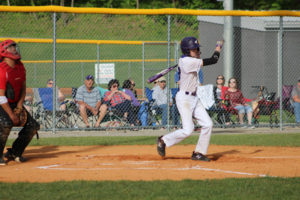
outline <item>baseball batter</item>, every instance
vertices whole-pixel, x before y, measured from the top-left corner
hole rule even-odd
[[[194,129],[193,116],[197,121],[201,127],[200,136],[194,152],[192,154],[191,160],[210,161],[210,159],[206,156],[213,125],[212,121],[196,94],[199,83],[198,73],[203,66],[211,65],[217,63],[219,58],[221,49],[224,41],[218,41],[214,52],[211,58],[200,59],[200,46],[198,40],[193,37],[186,37],[181,42],[181,49],[183,54],[179,60],[178,67],[180,83],[179,87],[179,91],[176,95],[176,101],[177,107],[181,116],[183,128],[170,133],[164,136],[159,136],[157,143],[157,150],[160,156],[165,157],[165,148],[170,147],[180,142],[191,135]]]

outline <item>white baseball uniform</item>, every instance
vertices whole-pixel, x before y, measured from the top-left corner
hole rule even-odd
[[[176,104],[180,114],[182,122],[183,128],[170,133],[162,137],[162,139],[168,148],[180,142],[186,138],[190,136],[194,129],[193,116],[197,120],[198,124],[202,127],[200,133],[199,139],[195,149],[195,151],[206,155],[210,140],[213,124],[211,119],[204,107],[196,95],[197,87],[199,84],[198,72],[199,72],[203,64],[203,60],[201,59],[185,56],[179,59],[179,66],[180,80],[179,91],[176,95]]]

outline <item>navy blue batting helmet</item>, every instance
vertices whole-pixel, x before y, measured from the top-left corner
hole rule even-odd
[[[188,56],[190,55],[190,51],[191,49],[195,49],[200,48],[200,45],[198,41],[195,37],[184,37],[186,38],[182,39],[181,44],[181,49],[183,54]]]

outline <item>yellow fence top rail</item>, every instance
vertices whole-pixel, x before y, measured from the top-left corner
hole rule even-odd
[[[116,40],[90,40],[66,39],[56,39],[56,43],[69,44],[118,44],[137,45],[142,45],[143,43],[148,44],[158,44],[156,45],[163,44],[167,44],[167,41],[136,41]],[[29,43],[53,43],[53,39],[43,39],[23,38],[0,38],[0,41],[5,41],[3,40],[11,39],[18,43],[20,42]],[[174,44],[172,41],[171,44]]]
[[[138,59],[103,59],[99,60],[100,63],[111,62],[166,62],[169,60],[165,59],[144,59],[146,60]],[[56,60],[57,63],[97,63],[97,60]],[[53,63],[53,60],[24,60],[23,63]],[[174,61],[174,59],[170,59],[170,61]]]
[[[103,8],[81,8],[73,7],[51,6],[0,6],[0,12],[52,12],[63,13],[61,12],[70,13],[83,13],[110,14],[136,15],[194,15],[217,16],[291,16],[300,17],[300,11],[277,10],[271,11],[253,11],[231,10],[200,10],[178,9],[173,8],[155,9],[125,9]]]

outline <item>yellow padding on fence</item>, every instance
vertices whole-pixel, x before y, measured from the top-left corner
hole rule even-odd
[[[108,59],[106,60],[99,60],[100,63],[107,62],[143,62],[143,61],[142,59]],[[97,60],[57,60],[56,63],[97,63]],[[30,61],[30,60],[25,61],[27,60],[21,62],[26,63],[53,63],[53,60],[34,60]],[[144,62],[167,62],[167,59],[145,59]],[[170,59],[170,61],[174,61],[174,59]]]
[[[143,43],[148,44],[167,44],[167,42],[165,41],[131,41],[113,40],[78,40],[62,39],[58,39],[57,38],[56,43],[69,44],[118,44],[137,45],[142,45]],[[0,41],[5,41],[3,40],[11,39],[18,43],[20,42],[27,43],[53,43],[53,39],[39,39],[21,38],[0,38]],[[170,43],[173,44],[175,43]]]
[[[249,11],[235,10],[231,11],[227,10],[199,10],[177,9],[173,8],[155,9],[124,9],[102,8],[76,8],[72,7],[52,6],[0,6],[0,12],[54,12],[63,13],[61,12],[70,13],[82,13],[82,14],[86,13],[107,14],[115,14],[138,15],[195,15],[218,16],[296,16],[300,17],[300,11],[277,10],[273,11]]]

